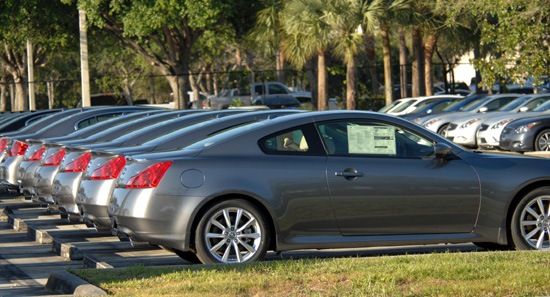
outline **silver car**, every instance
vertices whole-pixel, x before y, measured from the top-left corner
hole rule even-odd
[[[425,128],[435,132],[441,135],[444,135],[450,123],[464,117],[470,116],[477,113],[492,112],[514,100],[515,99],[524,96],[520,94],[498,94],[485,97],[478,101],[473,102],[464,107],[461,111],[439,114],[423,118],[423,121],[419,124]]]
[[[280,251],[302,249],[351,248],[369,246],[473,242],[482,247],[550,250],[549,232],[550,218],[548,211],[550,204],[550,160],[540,158],[479,153],[464,149],[434,133],[402,119],[380,113],[353,111],[324,111],[291,115],[232,129],[197,142],[180,151],[137,155],[127,157],[110,202],[109,211],[114,230],[123,238],[155,244],[177,252],[183,258],[204,263],[235,263],[261,260],[268,250]]]
[[[522,110],[523,112],[506,114],[498,117],[493,117],[482,123],[476,133],[476,141],[479,148],[486,149],[494,149],[499,147],[500,135],[507,124],[514,120],[518,119],[542,115],[550,113],[550,100],[549,100],[531,110],[527,109]],[[532,96],[543,99],[550,99],[550,95],[550,94],[537,94]]]
[[[36,178],[36,170],[40,161],[47,152],[47,143],[65,141],[72,139],[86,139],[90,140],[101,136],[103,131],[110,131],[110,128],[116,127],[125,123],[134,121],[140,119],[139,123],[144,122],[143,118],[148,117],[154,114],[161,113],[170,114],[166,111],[162,110],[153,110],[133,113],[110,119],[82,129],[73,132],[63,136],[48,138],[39,140],[33,139],[26,139],[29,145],[17,170],[17,179],[19,186],[19,192],[24,195],[33,197],[35,201],[39,201],[34,189]]]
[[[523,111],[531,110],[548,100],[548,97],[539,97],[531,95],[525,95],[514,100],[502,107],[492,112],[484,113],[480,113],[460,118],[450,123],[445,133],[445,137],[458,144],[473,148],[477,147],[476,133],[479,127],[486,121],[492,118],[508,114],[519,113]]]
[[[259,121],[296,113],[302,111],[290,110],[267,110],[227,116],[223,118],[206,121],[166,134],[137,146],[110,149],[105,151],[92,151],[90,164],[82,177],[76,199],[76,203],[81,212],[83,221],[99,230],[110,229],[111,223],[108,214],[108,202],[116,180],[124,163],[124,155],[129,154],[175,150],[179,149],[214,134],[233,128]],[[60,207],[75,208],[75,200],[65,194],[63,199],[56,197]],[[77,184],[72,180],[64,181],[56,176],[59,182],[54,183],[54,190],[58,186],[63,188],[63,184]],[[70,189],[70,185],[65,186]]]
[[[120,135],[113,139],[102,138],[93,142],[72,142],[72,146],[64,146],[52,144],[44,157],[46,161],[49,154],[63,154],[64,158],[56,159],[60,162],[44,165],[42,160],[35,172],[35,192],[40,199],[53,204],[65,215],[69,215],[69,219],[76,221],[80,219],[80,214],[75,201],[80,180],[89,163],[91,149],[124,147],[131,146],[138,146],[149,140],[154,139],[171,131],[175,131],[195,124],[229,115],[248,112],[244,110],[217,110],[215,111],[201,112],[178,117],[143,126],[137,125],[135,130],[127,131],[121,135],[121,129],[115,129],[107,136]],[[73,167],[79,163],[78,170]],[[127,127],[120,127],[125,131]]]
[[[22,161],[24,156],[28,149],[27,139],[45,138],[52,137],[61,136],[106,120],[126,114],[140,111],[154,109],[150,107],[140,106],[125,106],[123,107],[98,107],[85,110],[69,115],[50,124],[31,134],[13,134],[13,136],[7,137],[7,146],[5,149],[8,153],[0,165],[0,181],[9,189],[18,189],[17,172],[19,166]]]
[[[113,122],[110,120],[105,124],[111,126],[108,128],[101,125],[102,131],[96,131],[96,129],[82,133],[72,133],[65,137],[51,138],[41,141],[35,141],[29,140],[30,143],[36,146],[42,145],[41,150],[44,150],[38,164],[34,164],[25,168],[19,165],[19,175],[23,177],[20,188],[25,191],[34,194],[33,200],[51,204],[57,203],[52,196],[52,185],[54,177],[58,173],[61,162],[67,160],[66,164],[70,163],[80,156],[72,154],[65,156],[68,151],[64,147],[71,145],[80,145],[99,142],[104,143],[108,143],[122,137],[129,135],[134,131],[139,129],[162,124],[171,120],[178,120],[185,115],[190,115],[198,112],[198,110],[180,110],[150,114],[147,112],[145,118],[134,119],[129,122]],[[97,132],[92,135],[88,134],[93,131]],[[72,174],[78,174],[78,172],[72,172]],[[57,143],[59,140],[61,144]]]

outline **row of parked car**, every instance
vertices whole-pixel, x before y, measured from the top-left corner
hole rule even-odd
[[[550,93],[534,94],[509,94],[457,96],[446,95],[399,99],[379,111],[392,114],[402,117],[446,137],[458,144],[471,148],[494,149],[517,152],[550,151]]]
[[[549,227],[550,185],[549,160],[477,153],[466,149],[409,121],[377,112],[349,111],[250,110],[246,109],[209,110],[171,110],[142,106],[100,107],[0,115],[0,182],[8,189],[26,196],[61,213],[62,217],[101,230],[109,230],[121,239],[148,243],[162,247],[193,263],[237,263],[261,260],[269,249],[275,251],[389,245],[473,242],[482,247],[496,249],[550,249]]]

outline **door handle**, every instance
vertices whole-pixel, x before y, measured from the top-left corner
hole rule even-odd
[[[343,171],[339,171],[335,172],[335,176],[340,176],[345,178],[348,180],[352,180],[358,177],[362,177],[365,175],[361,172],[358,172],[358,171],[352,168],[348,168]]]

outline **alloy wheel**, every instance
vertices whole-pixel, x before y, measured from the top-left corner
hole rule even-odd
[[[256,255],[261,247],[263,234],[258,218],[250,212],[245,209],[237,207],[226,207],[214,213],[208,217],[203,233],[203,238],[211,257],[222,263],[235,263],[246,262]]]
[[[534,249],[542,250],[550,248],[550,196],[540,196],[532,200],[525,205],[522,210],[519,219],[519,227],[524,241]]]

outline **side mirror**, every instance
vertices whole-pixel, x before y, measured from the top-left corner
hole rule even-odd
[[[427,114],[428,112],[428,114],[433,112],[433,110],[432,109],[428,109],[426,112]]]
[[[486,107],[480,107],[482,108],[478,109],[478,113],[484,113],[488,111],[488,108]]]
[[[529,107],[525,106],[524,106],[520,108],[519,112],[526,112],[530,110]]]
[[[452,150],[452,148],[448,145],[444,143],[436,143],[434,147],[435,154],[436,158],[440,158],[444,159],[450,155]]]

